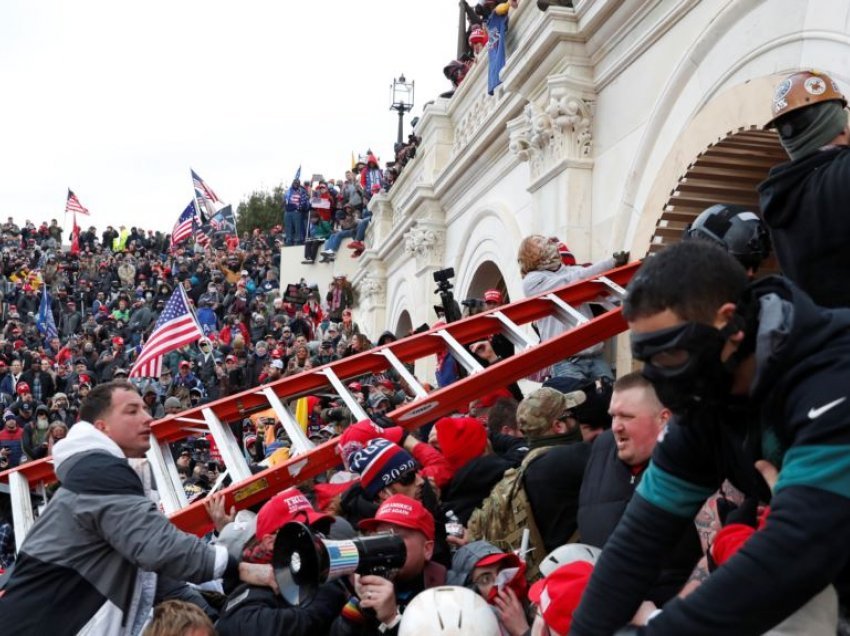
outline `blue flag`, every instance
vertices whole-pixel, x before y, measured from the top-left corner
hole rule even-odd
[[[58,333],[51,308],[51,304],[49,296],[47,292],[47,285],[44,285],[42,299],[39,307],[36,325],[37,329],[44,339],[46,347],[51,339],[58,337]]]
[[[300,185],[301,167],[301,165],[300,164],[295,174],[294,181],[298,181]]]
[[[507,35],[508,21],[508,14],[500,15],[493,11],[488,18],[487,25],[489,39],[488,44],[488,94],[492,95],[495,89],[501,82],[499,75],[505,64],[506,58],[506,53],[505,40]]]

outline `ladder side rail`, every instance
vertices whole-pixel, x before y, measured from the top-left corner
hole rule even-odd
[[[471,375],[452,384],[428,394],[425,398],[408,403],[389,413],[390,419],[410,430],[469,404],[469,395],[490,390],[495,385],[506,385],[602,340],[613,336],[625,330],[626,324],[619,309],[590,320],[581,326],[487,367],[480,373]],[[293,458],[283,464],[253,476],[248,480],[235,484],[224,490],[226,506],[236,505],[238,510],[262,501],[287,487],[296,485],[340,464],[340,460],[335,451],[336,438],[317,447],[306,455]],[[171,518],[181,529],[202,535],[212,526],[201,504],[192,504]],[[293,474],[293,467],[297,467],[299,472]]]
[[[13,521],[16,545],[16,553],[19,551],[29,531],[35,523],[29,483],[24,475],[20,471],[9,474],[9,483]]]
[[[466,344],[483,339],[500,331],[500,327],[491,321],[486,312],[381,346],[391,349],[401,361],[414,361],[429,355],[435,355],[444,344],[431,336],[434,332],[441,329],[446,331],[459,342]],[[369,373],[381,373],[388,369],[389,365],[376,356],[373,349],[270,384],[282,399],[287,400],[320,391],[326,386],[325,376],[318,372],[330,367],[342,381]],[[577,305],[598,299],[603,292],[595,278],[580,280],[553,291],[544,292],[537,296],[520,300],[515,303],[497,308],[518,325],[524,325],[544,317],[552,315],[551,302],[544,299],[547,294],[554,294],[570,305]],[[220,419],[227,421],[246,416],[253,412],[267,407],[266,400],[250,389],[242,393],[220,399],[204,406],[213,409]],[[606,278],[619,285],[626,285],[641,263],[635,262],[605,273]],[[174,434],[176,416],[171,416],[155,423],[153,427],[158,439],[162,440],[164,435]],[[180,413],[184,417],[190,417],[199,410],[192,409]]]
[[[553,293],[570,304],[578,304],[599,298],[600,278],[605,278],[617,285],[626,285],[641,263],[635,262],[608,272],[601,277],[574,282],[560,289],[498,308],[513,322],[522,325],[552,314],[552,303],[542,298],[547,293]],[[152,425],[152,431],[159,441],[175,441],[187,437],[179,418],[189,418],[193,415],[200,415],[204,408],[213,409],[219,418],[229,421],[269,407],[265,396],[260,397],[249,391],[221,399],[216,402],[161,419]],[[442,343],[430,337],[432,332],[414,335],[384,346],[391,349],[399,360],[415,360],[435,353]],[[469,343],[485,338],[495,332],[495,325],[484,313],[444,326],[458,341]],[[309,394],[326,386],[325,375],[317,376],[314,371],[283,379],[271,385],[277,394],[289,397]],[[369,372],[379,358],[371,351],[326,365],[340,371],[343,378],[346,371],[355,375]],[[46,458],[0,473],[0,482],[7,482],[11,473],[22,470],[37,472],[40,479],[55,480],[51,458]]]
[[[229,510],[232,505],[240,510],[259,504],[281,491],[316,476],[341,464],[336,448],[337,439],[333,439],[315,448],[306,455],[291,458],[281,465],[269,468],[253,476],[249,479],[231,485],[221,491],[225,497],[225,508]],[[212,530],[213,526],[201,500],[190,505],[169,517],[174,524],[182,530],[201,536]]]

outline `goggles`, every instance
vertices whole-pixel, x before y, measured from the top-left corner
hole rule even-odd
[[[714,349],[719,339],[724,340],[723,335],[719,330],[709,325],[691,322],[687,322],[673,327],[644,334],[632,334],[631,343],[633,357],[652,367],[655,375],[663,377],[676,377],[688,371],[701,360],[707,349]]]

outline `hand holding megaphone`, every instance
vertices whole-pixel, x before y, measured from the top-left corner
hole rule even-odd
[[[276,537],[272,561],[275,577],[282,597],[293,606],[306,605],[311,602],[319,585],[354,573],[376,575],[389,579],[404,565],[407,555],[403,537],[392,534],[381,534],[349,540],[335,541],[325,539],[313,533],[306,525],[291,521],[283,526]]]

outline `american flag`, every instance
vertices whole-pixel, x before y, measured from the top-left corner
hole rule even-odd
[[[192,170],[191,171],[196,200],[199,204],[199,210],[205,210],[208,217],[212,217],[218,211],[214,203],[220,203],[221,201],[211,188]],[[202,215],[202,221],[205,221]]]
[[[189,303],[182,285],[179,285],[166,304],[150,336],[144,345],[138,358],[129,373],[129,378],[159,377],[161,369],[163,356],[167,353],[185,345],[197,341],[203,334],[194,317],[189,307]]]
[[[193,232],[193,220],[195,216],[195,206],[193,200],[181,214],[174,226],[172,232],[171,245],[175,246],[185,239],[191,236]]]
[[[86,215],[90,215],[89,210],[82,205],[75,194],[69,188],[68,191],[65,212],[73,212]]]

